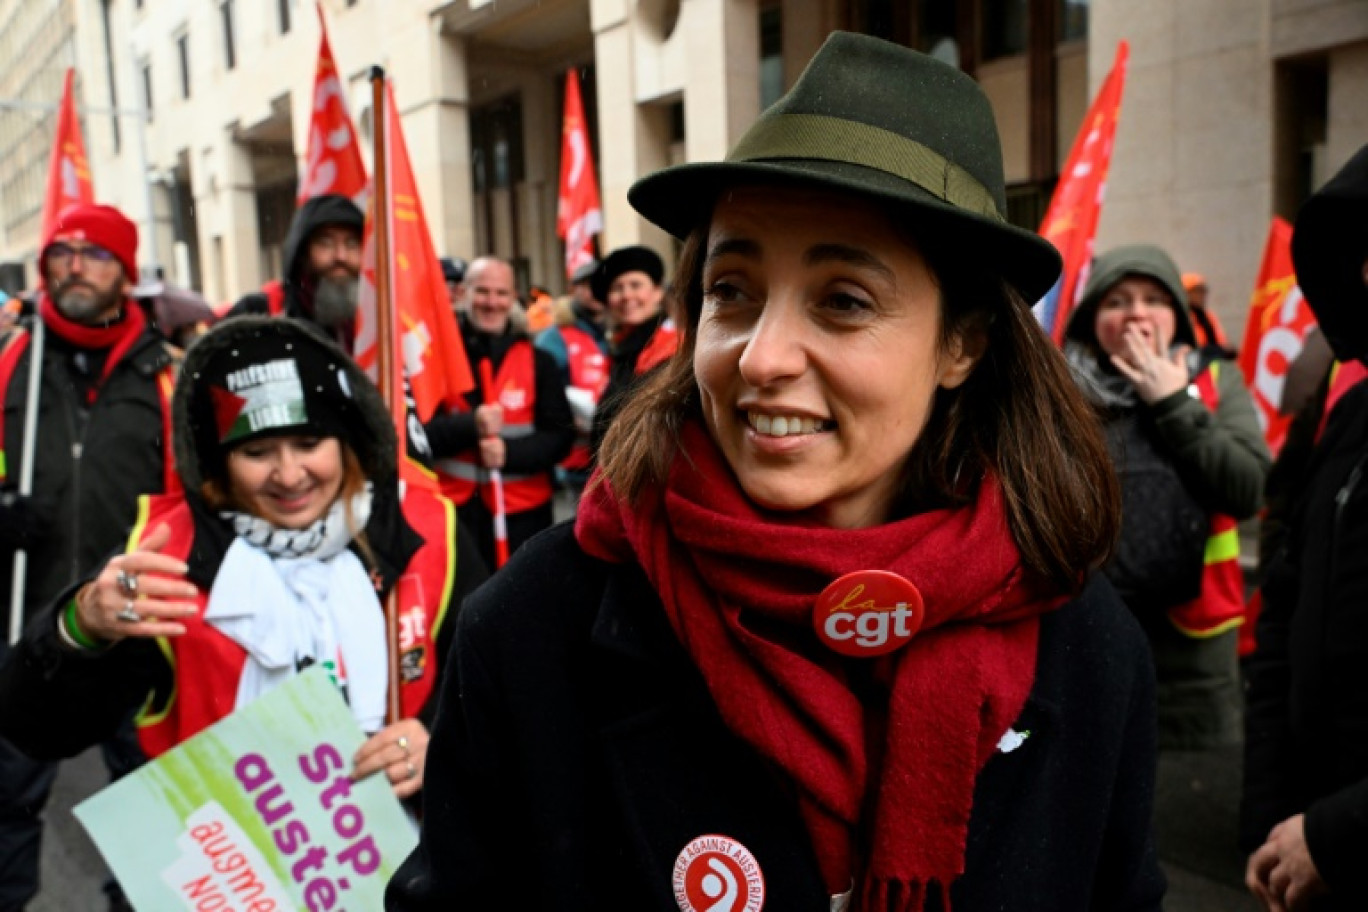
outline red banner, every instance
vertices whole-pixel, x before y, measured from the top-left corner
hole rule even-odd
[[[567,277],[571,277],[576,270],[593,259],[593,236],[602,231],[602,214],[587,128],[584,117],[578,74],[574,68],[567,73],[564,110],[558,207],[557,233],[565,242]]]
[[[318,5],[321,33],[313,95],[312,113],[305,168],[299,187],[297,206],[316,196],[334,194],[349,197],[364,210],[368,182],[359,144],[346,103],[345,87],[337,70],[330,46],[322,6]]]
[[[397,350],[393,363],[403,376],[396,389],[403,389],[402,380],[406,380],[420,420],[427,422],[439,407],[455,408],[461,396],[475,386],[450,304],[440,265],[428,230],[394,100],[392,84],[386,83],[384,118],[377,118],[385,130],[388,211],[381,214],[388,218],[391,255],[389,274]],[[376,262],[374,238],[375,206],[368,210],[365,232],[361,288],[354,350],[357,362],[375,379],[377,368]]]
[[[1092,258],[1095,233],[1102,205],[1123,93],[1128,57],[1128,43],[1122,40],[1118,45],[1113,66],[1087,113],[1069,155],[1039,233],[1057,247],[1063,257],[1063,271],[1059,282],[1035,307],[1037,318],[1056,343],[1061,343],[1077,296],[1085,285]]]
[[[1278,414],[1288,366],[1301,351],[1306,334],[1315,324],[1314,316],[1296,284],[1291,253],[1292,226],[1276,215],[1272,220],[1240,352],[1239,363],[1255,403],[1260,423],[1270,450],[1276,456],[1285,438],[1292,417]]]
[[[50,162],[46,192],[41,222],[40,240],[49,237],[60,213],[69,206],[94,203],[93,184],[81,134],[73,96],[74,69],[68,68],[65,75],[63,91],[57,117],[57,126]]]

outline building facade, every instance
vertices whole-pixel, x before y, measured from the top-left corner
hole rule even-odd
[[[563,251],[555,232],[563,85],[568,68],[579,69],[604,207],[603,249],[644,242],[669,255],[674,243],[631,211],[625,193],[635,179],[666,164],[720,158],[761,110],[789,87],[827,34],[838,27],[879,35],[951,61],[979,80],[994,105],[1002,138],[1012,221],[1037,228],[1090,97],[1110,69],[1118,40],[1130,41],[1131,64],[1097,246],[1149,239],[1170,248],[1185,269],[1207,273],[1221,318],[1238,335],[1271,214],[1291,217],[1302,199],[1368,138],[1368,4],[1361,0],[758,0],[325,0],[320,4],[363,141],[372,137],[369,68],[380,64],[393,78],[408,145],[437,251],[466,258],[491,252],[514,261],[521,283],[563,288]],[[91,108],[146,109],[150,117],[87,115],[82,119],[98,197],[124,208],[144,230],[143,259],[216,301],[233,299],[277,274],[307,139],[320,18],[307,0],[0,0],[0,18],[42,8],[66,10],[53,42],[68,49],[30,62],[55,88],[68,61],[79,68],[80,101]],[[20,205],[7,196],[1,260],[33,262],[41,192]],[[0,184],[32,165],[33,151],[13,153],[0,129]],[[7,54],[0,62],[0,97],[20,93],[25,62]]]

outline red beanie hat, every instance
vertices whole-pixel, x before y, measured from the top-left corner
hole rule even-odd
[[[136,225],[115,208],[106,205],[78,204],[60,212],[50,236],[44,239],[43,252],[55,242],[69,240],[82,240],[109,250],[122,263],[127,281],[134,283],[138,280],[136,261],[138,238]]]

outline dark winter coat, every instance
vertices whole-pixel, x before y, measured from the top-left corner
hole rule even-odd
[[[100,388],[93,404],[86,402],[84,391],[103,368],[103,354],[79,349],[49,331],[45,334],[32,507],[38,521],[39,536],[29,544],[25,612],[29,617],[75,581],[84,577],[123,541],[135,518],[139,494],[163,491],[165,475],[164,420],[157,375],[173,361],[163,339],[150,327],[137,339]],[[9,484],[17,483],[22,470],[23,431],[32,353],[32,340],[20,358],[6,390],[0,391],[4,409],[4,446]],[[14,550],[0,543],[0,630],[8,630]]]
[[[753,852],[766,881],[766,909],[826,911],[829,903],[793,793],[754,750],[726,729],[696,668],[669,627],[663,608],[639,566],[598,562],[581,551],[568,524],[536,537],[468,603],[461,619],[428,756],[422,843],[392,879],[386,899],[390,912],[476,908],[580,910],[676,910],[671,871],[679,851],[696,836],[722,833]],[[950,892],[956,909],[972,910],[1158,910],[1165,883],[1155,860],[1150,827],[1155,758],[1153,678],[1143,636],[1106,582],[1095,578],[1079,598],[1042,620],[1036,682],[1015,728],[1031,732],[1021,748],[992,756],[976,785],[964,876]]]
[[[610,366],[609,381],[601,397],[591,428],[591,452],[596,455],[609,427],[629,395],[641,379],[637,371],[638,359],[661,324],[669,317],[663,309],[659,314],[631,330],[627,334],[610,345]]]
[[[1339,401],[1305,470],[1307,476],[1263,585],[1263,609],[1258,628],[1258,649],[1248,664],[1249,689],[1246,713],[1246,755],[1240,836],[1243,848],[1251,852],[1263,843],[1274,824],[1304,811],[1306,844],[1332,895],[1315,909],[1354,910],[1368,909],[1368,881],[1362,867],[1368,856],[1368,690],[1363,677],[1368,661],[1368,476],[1368,384],[1360,384]]]

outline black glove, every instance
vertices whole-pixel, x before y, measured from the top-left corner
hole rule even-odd
[[[22,496],[12,487],[0,488],[0,546],[15,550],[30,550],[43,540],[49,528],[49,518],[32,497]]]

